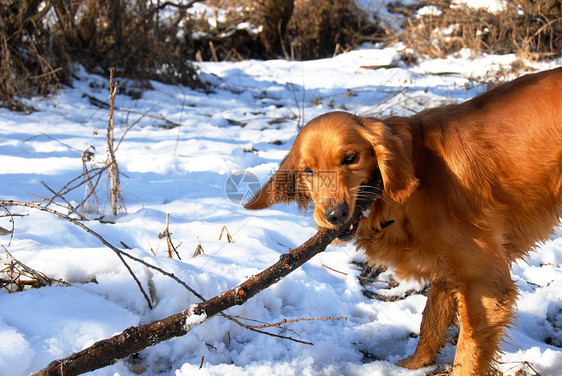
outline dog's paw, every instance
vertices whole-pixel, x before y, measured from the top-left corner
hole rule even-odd
[[[433,359],[429,360],[425,359],[422,359],[414,355],[408,357],[397,362],[396,365],[400,366],[401,367],[414,370],[415,369],[417,369],[428,366],[433,362]]]

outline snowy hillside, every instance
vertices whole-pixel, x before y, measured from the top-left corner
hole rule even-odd
[[[117,139],[131,125],[116,153],[126,211],[112,217],[102,188],[97,213],[88,216],[105,220],[84,222],[112,244],[153,265],[174,274],[206,298],[231,288],[277,261],[280,254],[301,244],[315,233],[313,218],[288,205],[251,213],[239,205],[234,194],[247,194],[247,185],[226,185],[234,172],[251,171],[263,184],[289,150],[301,124],[329,110],[340,109],[363,115],[411,114],[427,107],[464,100],[486,90],[486,82],[512,78],[513,55],[451,58],[444,60],[424,60],[412,67],[401,63],[399,48],[376,49],[366,48],[329,59],[303,62],[271,61],[248,61],[237,63],[201,63],[202,79],[210,85],[208,92],[152,82],[152,88],[143,88],[140,100],[122,94],[116,95],[115,130]],[[241,375],[425,375],[449,368],[454,352],[453,344],[444,349],[435,366],[413,372],[394,366],[394,362],[413,352],[426,298],[421,293],[423,286],[404,280],[396,287],[386,282],[373,282],[363,286],[358,278],[364,257],[351,246],[331,247],[280,282],[227,313],[250,325],[312,318],[329,320],[298,321],[265,330],[314,344],[305,344],[252,332],[218,316],[183,337],[146,349],[134,359],[126,359],[91,375]],[[136,262],[128,262],[156,305],[151,311],[134,280],[114,253],[85,231],[63,219],[30,208],[6,207],[13,216],[13,235],[0,235],[0,243],[17,260],[51,278],[69,283],[12,293],[0,291],[0,376],[22,376],[45,367],[50,361],[63,357],[128,328],[177,313],[198,301],[177,282]],[[108,117],[108,80],[78,71],[79,80],[50,99],[36,98],[27,103],[38,111],[27,115],[0,109],[0,200],[32,201],[53,195],[45,186],[58,191],[83,171],[82,152],[93,146],[96,160],[104,160],[106,152],[105,130]],[[562,228],[525,261],[513,265],[513,276],[520,290],[516,322],[504,346],[499,369],[507,375],[561,375],[562,363]],[[166,240],[158,237],[165,229],[167,212],[172,240],[182,259],[168,258]],[[402,298],[383,301],[366,297],[365,291]],[[562,65],[561,60],[547,64],[527,64],[533,71]],[[0,227],[11,231],[10,217],[1,208]],[[228,229],[235,243],[218,240],[223,225]],[[83,187],[65,197],[76,202],[83,200]],[[0,270],[12,260],[2,248]],[[376,277],[391,282],[392,269]],[[204,254],[192,257],[200,241]]]

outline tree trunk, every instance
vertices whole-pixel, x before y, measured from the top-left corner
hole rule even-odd
[[[267,53],[282,53],[283,41],[285,34],[287,25],[292,15],[294,7],[294,0],[257,0],[259,13],[263,20],[263,29],[260,34],[260,38],[265,48]]]

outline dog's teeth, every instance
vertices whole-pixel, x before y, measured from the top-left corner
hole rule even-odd
[[[354,225],[352,223],[349,228],[349,230],[353,230],[354,229]]]

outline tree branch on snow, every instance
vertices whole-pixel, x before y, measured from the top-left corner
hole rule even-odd
[[[149,308],[152,309],[152,305],[151,300],[143,288],[141,283],[125,260],[123,256],[126,256],[136,261],[143,261],[117,248],[110,243],[106,241],[103,237],[86,226],[78,220],[55,210],[34,203],[20,202],[9,200],[0,200],[0,206],[4,207],[17,206],[26,207],[50,213],[56,216],[67,220],[88,232],[101,241],[102,243],[115,252],[118,257],[124,265],[135,281],[144,297],[147,302]]]
[[[204,322],[213,316],[236,305],[240,305],[262,290],[270,286],[297,268],[313,256],[322,251],[339,235],[337,230],[320,229],[316,235],[300,247],[281,256],[279,261],[262,272],[252,277],[240,285],[211,299],[195,305],[175,315],[141,326],[128,328],[120,334],[108,339],[99,341],[85,350],[75,353],[64,359],[54,361],[35,375],[76,375],[110,365],[117,359],[120,359],[163,341],[186,334],[195,326]]]
[[[33,203],[29,203],[10,201],[0,201],[0,206],[21,206],[35,209],[53,214],[63,219],[65,219],[78,226],[101,241],[106,246],[116,253],[139,263],[148,268],[156,271],[174,280],[183,287],[195,296],[201,301],[207,300],[196,291],[183,281],[173,274],[134,256],[114,246],[103,238],[102,236],[86,226],[81,222],[55,210]],[[243,323],[236,318],[221,312],[221,316],[248,330],[267,335],[309,345],[313,343],[303,341],[286,336],[276,334],[260,330],[249,325]],[[138,285],[141,292],[147,301],[149,308],[151,308],[151,303],[140,282],[133,276]],[[9,232],[12,237],[14,232],[12,220],[12,228]],[[132,274],[132,271],[125,262],[128,271]],[[19,214],[10,213],[10,216],[18,216]],[[123,262],[124,260],[120,257]]]
[[[347,317],[317,317],[315,318],[308,318],[294,319],[290,320],[288,319],[284,319],[276,323],[270,324],[253,325],[252,327],[255,328],[279,327],[284,324],[289,323],[305,321],[325,321],[334,320],[332,321],[341,320],[347,320]]]
[[[108,366],[118,360],[156,344],[172,338],[184,335],[196,326],[205,322],[214,316],[233,306],[242,304],[258,293],[279,281],[317,254],[325,250],[327,246],[361,217],[363,211],[367,209],[381,190],[377,185],[366,186],[360,195],[354,212],[350,221],[337,229],[320,228],[314,236],[298,247],[281,256],[278,262],[232,289],[221,293],[213,298],[194,305],[180,313],[143,325],[126,329],[121,333],[108,339],[102,340],[79,352],[72,354],[66,358],[53,361],[44,369],[34,374],[33,376],[76,375]]]

